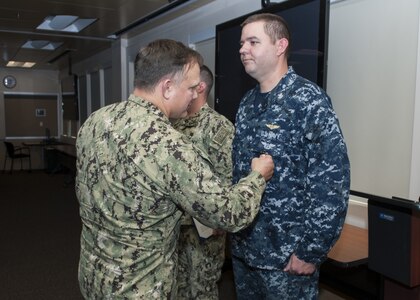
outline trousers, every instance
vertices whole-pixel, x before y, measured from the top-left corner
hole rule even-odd
[[[314,274],[306,276],[295,275],[279,270],[269,270],[253,268],[245,263],[241,260],[233,256],[232,259],[234,276],[237,298],[237,300],[259,299],[263,300],[316,300],[318,297],[318,291],[319,271],[317,270]]]
[[[217,283],[221,276],[221,270],[224,262],[225,254],[225,247],[226,233],[201,240],[194,226],[181,226],[180,237],[178,241],[178,270],[177,281],[178,299],[218,300],[218,288]]]

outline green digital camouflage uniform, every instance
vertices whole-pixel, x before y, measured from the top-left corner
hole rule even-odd
[[[217,282],[221,276],[221,271],[224,261],[226,234],[214,235],[206,239],[202,239],[198,236],[197,231],[190,216],[185,215],[182,220],[180,236],[178,243],[179,263],[177,280],[178,288],[178,299],[211,299],[218,300],[218,291]],[[223,183],[230,185],[232,181],[232,159],[231,155],[234,130],[233,124],[227,119],[205,104],[198,113],[191,117],[182,119],[175,123],[175,128],[190,137],[193,143],[207,153],[215,172]]]
[[[87,299],[176,299],[175,281],[177,265],[176,243],[179,236],[180,220],[183,210],[207,225],[222,228],[228,231],[237,231],[247,226],[257,214],[261,196],[265,187],[264,178],[255,170],[236,185],[229,187],[221,184],[220,179],[213,174],[206,155],[192,144],[187,137],[175,130],[166,116],[155,106],[132,94],[128,100],[101,108],[90,116],[80,129],[77,139],[77,166],[76,191],[80,206],[80,215],[82,220],[81,247],[79,267],[79,281],[82,294]]]

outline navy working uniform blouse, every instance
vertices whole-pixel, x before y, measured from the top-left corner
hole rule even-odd
[[[313,83],[296,74],[291,66],[288,71],[273,90],[265,94],[260,93],[259,85],[247,92],[241,102],[236,118],[236,132],[233,144],[234,182],[249,173],[251,158],[263,153],[272,155],[275,165],[275,172],[268,184],[261,203],[260,211],[251,226],[232,235],[232,254],[252,267],[271,270],[283,270],[293,252],[302,260],[319,265],[324,259],[338,237],[343,225],[347,209],[350,181],[350,167],[346,147],[340,127],[330,99],[324,91]]]

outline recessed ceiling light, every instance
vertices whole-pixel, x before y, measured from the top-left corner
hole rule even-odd
[[[77,19],[80,19],[76,16],[68,15],[56,15],[58,16],[54,16],[50,21],[49,25],[52,29],[57,30],[63,30],[67,27],[74,23]]]
[[[46,17],[42,23],[36,29],[47,30],[77,33],[81,31],[85,28],[90,25],[98,19],[82,19],[77,16],[67,15],[59,15],[55,16],[50,16]]]
[[[60,42],[51,42],[47,40],[28,40],[22,47],[22,48],[27,49],[46,50],[52,51],[56,49],[62,45],[64,43]]]
[[[33,62],[25,62],[13,61],[9,61],[6,66],[9,67],[15,67],[30,68],[32,67],[37,63]]]

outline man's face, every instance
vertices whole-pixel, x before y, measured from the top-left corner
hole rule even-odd
[[[195,64],[187,70],[182,79],[179,80],[179,82],[174,84],[174,92],[172,95],[171,104],[171,108],[169,117],[175,119],[181,118],[187,116],[187,110],[192,101],[197,98],[197,87],[200,81],[200,69],[198,64]]]
[[[191,116],[198,112],[200,110],[201,106],[199,105],[198,98],[195,98],[191,103],[188,108],[187,111],[188,116]]]
[[[277,43],[273,44],[271,40],[264,30],[264,21],[258,21],[246,25],[242,28],[241,41],[240,56],[246,72],[255,79],[259,81],[267,74],[277,67],[278,61],[278,50]]]

